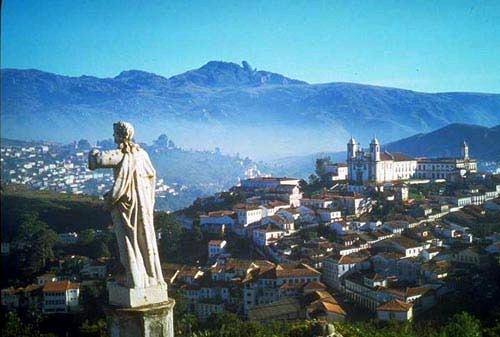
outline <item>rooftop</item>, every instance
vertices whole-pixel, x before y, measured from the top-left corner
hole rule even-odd
[[[45,284],[43,288],[43,292],[64,292],[70,289],[79,289],[80,285],[79,283],[73,283],[67,280],[63,281],[51,282],[49,282]]]
[[[406,312],[410,310],[413,306],[413,304],[412,303],[408,303],[395,299],[378,306],[377,310],[385,311],[402,312]]]

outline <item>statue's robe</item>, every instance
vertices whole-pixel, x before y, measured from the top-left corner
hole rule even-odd
[[[110,155],[122,157],[118,165],[112,165],[114,169],[115,181],[114,185],[107,197],[111,207],[111,213],[119,245],[121,262],[127,271],[127,286],[142,288],[164,282],[160,263],[153,222],[155,195],[155,182],[156,174],[147,153],[138,146],[134,146],[123,152],[119,150],[109,151]]]

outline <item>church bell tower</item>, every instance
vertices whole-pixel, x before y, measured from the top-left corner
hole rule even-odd
[[[461,147],[461,153],[462,157],[464,160],[468,160],[469,158],[469,148],[467,143],[464,139],[464,141]]]
[[[370,144],[370,149],[371,157],[373,161],[380,161],[380,145],[378,140],[374,137]]]

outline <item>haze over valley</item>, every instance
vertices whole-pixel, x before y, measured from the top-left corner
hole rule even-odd
[[[345,150],[345,142],[351,134],[366,145],[374,134],[385,143],[423,132],[429,132],[452,123],[467,123],[491,127],[500,123],[500,95],[475,93],[424,93],[407,90],[350,83],[311,84],[266,71],[258,71],[245,62],[240,65],[233,63],[212,61],[199,68],[168,78],[154,74],[135,70],[125,71],[113,78],[98,78],[90,76],[70,77],[34,70],[2,69],[1,128],[3,137],[26,140],[46,140],[66,142],[84,138],[92,142],[110,137],[112,122],[122,119],[132,122],[137,127],[137,137],[140,141],[151,142],[164,132],[183,148],[212,150],[218,147],[225,153],[239,154],[259,160],[273,160],[279,157],[302,155],[320,152]]]

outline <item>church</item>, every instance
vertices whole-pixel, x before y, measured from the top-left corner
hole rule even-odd
[[[469,149],[468,144],[464,141],[461,145],[461,158],[446,157],[438,158],[413,158],[401,153],[392,153],[385,151],[381,151],[380,142],[375,138],[372,139],[368,151],[363,150],[360,143],[356,143],[355,139],[351,137],[347,145],[347,157],[348,179],[352,184],[361,185],[368,182],[377,184],[402,180],[417,179],[451,179],[456,175],[464,176],[465,174],[477,172],[477,161],[469,157]]]
[[[400,153],[390,153],[386,151],[381,151],[380,142],[375,138],[371,141],[369,151],[362,150],[360,143],[356,143],[355,139],[351,137],[347,145],[347,160],[349,181],[355,184],[361,185],[365,182],[373,182],[378,183],[391,182],[397,180],[406,180],[414,177],[417,169],[417,161],[416,159]]]

